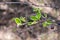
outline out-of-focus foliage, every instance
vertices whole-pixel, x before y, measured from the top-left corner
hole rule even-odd
[[[44,28],[45,27],[46,27],[50,25],[51,24],[53,23],[49,20],[48,20],[42,23]]]
[[[25,17],[22,17],[18,18],[13,18],[13,19],[17,25],[22,25],[24,21],[25,23],[25,20],[26,22]]]

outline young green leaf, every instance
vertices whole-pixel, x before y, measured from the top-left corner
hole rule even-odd
[[[47,22],[43,22],[43,27],[47,27]]]
[[[34,21],[33,20],[32,24],[36,24],[38,22]]]
[[[20,17],[20,20],[24,22],[26,21],[25,17]]]
[[[32,20],[36,21],[40,19],[41,17],[42,16],[39,8],[35,8],[33,9],[36,13],[36,16],[31,16],[31,20]]]
[[[44,22],[43,23],[43,27],[46,27],[50,25],[51,24],[53,23],[49,20],[48,20]]]
[[[22,23],[20,19],[19,18],[15,18],[15,21],[17,25],[21,25]]]
[[[41,16],[41,12],[37,12],[36,17],[38,21],[40,19],[42,15]]]
[[[28,22],[28,25],[32,25],[32,22]]]
[[[32,25],[38,23],[35,21],[33,22],[28,22],[28,25]]]
[[[35,16],[31,16],[30,19],[34,21],[37,21],[37,18]]]

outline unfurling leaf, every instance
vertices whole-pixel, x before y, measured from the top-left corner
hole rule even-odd
[[[21,25],[22,23],[20,19],[19,18],[15,18],[15,21],[17,25]]]
[[[26,21],[25,17],[20,17],[20,20],[24,22]]]

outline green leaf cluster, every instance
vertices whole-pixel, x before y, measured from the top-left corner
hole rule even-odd
[[[26,17],[21,17],[19,18],[14,18],[15,23],[18,25],[22,25],[22,23],[26,21],[25,18]]]
[[[29,26],[30,25],[36,24],[39,19],[40,21],[41,15],[42,17],[41,12],[39,8],[34,8],[34,10],[36,13],[36,15],[34,16],[30,16],[30,19],[34,21],[32,22],[28,22]]]
[[[43,14],[45,15],[43,16],[41,13],[41,10],[38,8],[33,8],[33,10],[36,14],[37,15],[30,16],[29,19],[33,21],[30,21],[26,24],[28,25],[30,25],[28,26],[38,23],[36,22],[40,20],[42,16],[44,17],[47,18],[47,14]],[[24,21],[25,23],[26,21],[25,17],[21,17],[19,18],[13,18],[16,24],[18,25],[22,25]],[[43,27],[46,27],[50,25],[51,24],[53,23],[49,20],[47,20],[42,23]]]

